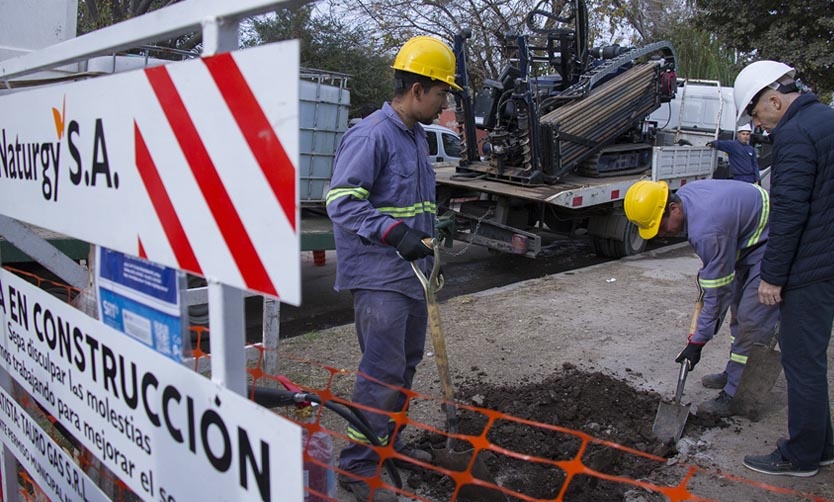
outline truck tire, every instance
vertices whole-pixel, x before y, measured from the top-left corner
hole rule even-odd
[[[597,255],[610,258],[620,258],[641,253],[645,250],[647,243],[639,234],[637,227],[626,218],[624,214],[616,213],[592,218],[589,224],[589,232],[592,236],[594,250]]]

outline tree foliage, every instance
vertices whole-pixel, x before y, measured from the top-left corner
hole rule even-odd
[[[725,47],[710,33],[693,25],[687,20],[670,23],[664,28],[665,32],[661,31],[654,35],[659,39],[668,40],[675,47],[677,54],[676,70],[678,75],[689,79],[716,80],[723,85],[731,86],[738,70],[735,60],[735,53]]]
[[[796,68],[801,78],[819,93],[829,94],[834,88],[834,74],[831,70],[834,62],[834,0],[795,0],[791,1],[775,0],[697,0],[697,24],[715,33],[724,47],[732,48],[739,52],[741,67],[754,60],[769,59],[781,61]]]
[[[342,17],[333,12],[318,12],[313,16],[315,6],[309,5],[297,8],[281,10],[267,17],[253,19],[252,34],[243,41],[245,46],[297,38],[300,42],[300,57],[301,65],[308,68],[348,74],[350,78],[351,106],[353,116],[364,115],[360,110],[379,108],[385,100],[391,97],[393,82],[393,70],[389,69],[393,60],[372,33],[360,25],[346,23]]]
[[[392,60],[397,49],[410,38],[417,35],[428,35],[437,37],[451,45],[455,34],[465,27],[472,28],[472,37],[469,41],[469,63],[472,75],[477,80],[485,75],[494,75],[500,70],[501,52],[500,38],[507,32],[523,30],[524,15],[531,10],[534,0],[426,0],[419,2],[408,0],[330,0],[332,9],[354,18],[360,18],[372,28],[383,50]]]
[[[181,1],[183,0],[78,0],[78,8],[77,31],[79,35],[91,32],[147,13]],[[160,41],[158,45],[163,49],[167,48],[186,51],[193,51],[201,42],[201,33],[195,33],[167,41]],[[163,50],[153,56],[157,57],[179,59]]]
[[[369,25],[378,34],[383,49],[387,49],[393,58],[393,51],[407,39],[415,35],[432,35],[442,39],[451,45],[455,33],[465,26],[471,28],[472,36],[468,41],[467,60],[470,82],[479,83],[485,78],[496,78],[506,61],[502,49],[502,37],[508,33],[530,33],[526,20],[528,13],[535,9],[561,13],[571,10],[575,0],[425,0],[419,3],[408,0],[327,0],[332,9],[341,10],[345,18]],[[731,81],[737,71],[733,64],[733,53],[721,47],[705,30],[692,26],[694,11],[694,0],[584,0],[588,10],[589,46],[618,43],[627,46],[640,45],[661,40],[670,40],[675,46],[679,55],[679,73],[690,78],[719,79],[723,82]]]

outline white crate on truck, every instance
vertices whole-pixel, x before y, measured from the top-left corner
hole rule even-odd
[[[716,151],[708,147],[682,146],[671,146],[667,147],[653,147],[653,158],[652,163],[654,180],[663,180],[679,178],[704,177],[710,177],[715,167]]]

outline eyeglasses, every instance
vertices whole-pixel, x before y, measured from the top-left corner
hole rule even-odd
[[[756,106],[759,100],[766,90],[771,88],[768,86],[759,91],[753,98],[750,102],[745,109],[746,114],[751,117],[753,116],[753,110]]]
[[[786,94],[800,90],[795,81],[788,84],[782,84],[778,82],[773,82],[762,89],[755,95],[745,109],[746,114],[752,117],[753,115],[753,110],[764,93],[769,89],[773,89],[782,94]]]

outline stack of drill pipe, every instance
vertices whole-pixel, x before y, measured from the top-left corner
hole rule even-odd
[[[541,117],[540,122],[544,135],[552,134],[553,147],[550,158],[544,158],[545,172],[554,176],[560,176],[616,138],[631,127],[634,121],[647,115],[658,106],[656,86],[657,63],[639,64],[595,89],[585,98],[560,107]],[[592,145],[577,143],[559,136],[563,133],[582,138]],[[554,158],[559,153],[560,159]],[[555,144],[559,142],[558,151]]]

